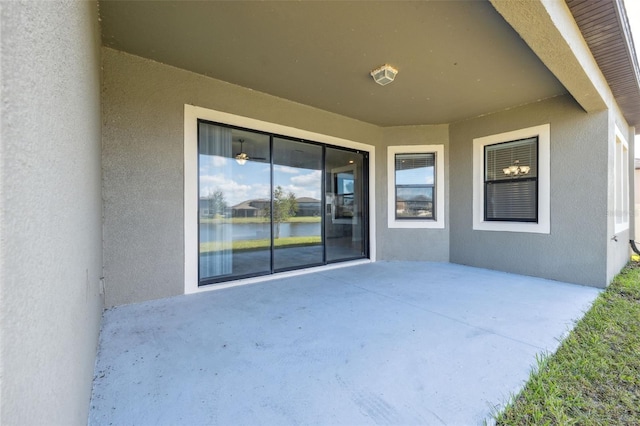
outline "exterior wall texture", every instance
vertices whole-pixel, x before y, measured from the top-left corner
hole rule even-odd
[[[376,146],[377,259],[447,261],[603,287],[627,261],[630,230],[613,236],[611,174],[611,141],[615,122],[629,135],[630,159],[633,155],[632,133],[617,110],[586,114],[569,95],[449,125],[381,128],[109,49],[100,47],[96,4],[91,2],[1,2],[0,9],[1,100],[0,151],[0,298],[3,304],[0,313],[0,424],[86,424],[102,306],[101,277],[106,277],[105,305],[110,306],[182,294],[184,282],[183,143],[183,104],[191,104]],[[547,123],[551,125],[551,234],[472,231],[472,144],[474,138]],[[387,224],[387,145],[445,144],[445,229],[388,229]],[[105,72],[100,96],[100,53]]]
[[[636,242],[640,242],[640,178],[640,168],[634,170],[634,205],[635,207],[632,222],[634,225],[634,238]]]
[[[100,279],[102,275],[101,186],[100,148],[101,144],[99,35],[96,2],[31,2],[0,2],[1,55],[0,212],[0,298],[3,304],[0,312],[1,424],[38,424],[81,425],[87,421],[100,319],[103,305],[100,293]]]
[[[375,126],[326,112],[107,48],[103,48],[103,91],[104,245],[104,270],[107,307],[176,295],[184,293],[184,216],[183,212],[184,146],[184,105],[188,104],[380,147],[381,133]]]
[[[630,258],[630,249],[629,240],[633,239],[635,201],[634,186],[634,129],[629,127],[619,110],[614,107],[609,114],[608,134],[609,138],[608,149],[608,204],[607,243],[607,272],[606,284],[610,283],[618,272],[626,265]],[[615,220],[618,215],[626,213],[617,210],[615,204],[615,153],[616,127],[621,131],[628,144],[628,151],[629,161],[628,165],[629,177],[629,213],[628,211],[629,227],[616,233]]]
[[[455,173],[450,173],[450,261],[452,262],[563,281],[602,287],[608,283],[607,268],[607,219],[608,197],[607,187],[609,138],[608,111],[586,114],[570,96],[566,95],[525,106],[457,123],[450,125],[450,163],[455,165]],[[535,234],[515,232],[478,231],[472,229],[472,143],[476,138],[525,128],[550,123],[551,141],[551,192],[550,196],[551,234]]]
[[[382,129],[383,135],[383,146],[378,151],[376,161],[376,191],[378,216],[377,217],[377,260],[384,260],[439,261],[444,262],[449,261],[449,186],[448,181],[449,171],[448,150],[449,140],[448,125],[392,127]],[[445,229],[410,229],[388,228],[387,222],[388,216],[387,204],[394,201],[388,199],[389,174],[394,172],[387,170],[387,154],[386,147],[396,145],[444,145],[445,161],[445,200],[435,200],[445,202]]]
[[[608,163],[609,120],[607,111],[588,114],[568,95],[448,125],[382,128],[350,119],[107,48],[103,48],[103,118],[104,268],[107,307],[181,294],[184,290],[184,115],[184,104],[192,105],[372,145],[376,148],[376,260],[447,261],[601,287],[605,286],[623,256],[612,263],[608,249]],[[474,138],[540,125],[551,124],[551,234],[480,231],[472,230],[472,147]],[[388,179],[386,148],[390,145],[436,145],[445,145],[445,229],[391,229],[387,227]]]

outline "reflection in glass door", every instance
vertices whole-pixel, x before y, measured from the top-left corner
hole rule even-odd
[[[269,215],[270,195],[270,139],[268,135],[199,122],[199,263],[200,283],[218,281],[222,278],[250,276],[271,272],[271,224]]]
[[[367,257],[366,245],[367,213],[365,199],[366,189],[365,178],[366,155],[362,153],[327,147],[326,151],[325,184],[326,197],[325,228],[326,262]]]
[[[198,127],[199,173],[199,284],[203,285],[340,261],[368,257],[367,166],[367,157],[365,153],[243,129],[199,121]]]
[[[273,202],[274,270],[283,270],[306,266],[319,265],[323,263],[323,254],[321,218],[322,168],[322,146],[279,138],[273,138]]]

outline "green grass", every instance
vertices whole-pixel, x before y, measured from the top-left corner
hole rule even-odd
[[[597,298],[592,307],[563,342],[555,354],[538,358],[538,370],[532,373],[524,389],[495,420],[500,425],[640,425],[640,264],[632,261],[615,279],[613,283]]]
[[[236,224],[265,223],[269,223],[268,218],[258,217],[250,217],[246,218],[238,217],[233,218],[200,218],[200,223],[229,223]],[[295,216],[287,219],[284,223],[318,223],[322,220],[320,216]]]
[[[274,239],[274,243],[275,247],[281,247],[285,246],[289,247],[310,245],[314,244],[318,244],[322,241],[320,236],[303,236],[301,237],[287,237]],[[270,247],[270,239],[259,239],[255,240],[245,240],[233,241],[230,248],[234,251],[253,250],[266,248]],[[212,252],[220,251],[228,247],[229,244],[218,242],[205,242],[200,244],[200,250],[201,254]]]

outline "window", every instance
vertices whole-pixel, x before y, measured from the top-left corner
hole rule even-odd
[[[538,137],[484,146],[485,178],[484,182],[485,198],[484,221],[510,221],[537,222],[537,155]]]
[[[616,233],[625,230],[629,228],[629,178],[628,165],[629,159],[627,142],[619,128],[616,125],[615,142],[614,176],[615,182],[614,194],[615,204],[614,218],[615,224],[614,228]]]
[[[520,232],[550,233],[550,125],[544,125],[473,139],[473,230]]]
[[[413,153],[411,154],[395,154],[395,182],[396,192],[395,196],[396,212],[396,219],[435,219],[434,206],[434,196],[435,178],[434,174],[435,164],[435,153]]]
[[[409,146],[396,146],[388,147],[389,190],[388,195],[388,227],[393,228],[444,228],[444,145],[411,145]]]
[[[368,254],[368,236],[366,231],[368,211],[364,194],[367,189],[366,173],[369,156],[365,152],[326,145],[307,140],[293,139],[269,133],[198,119],[198,192],[205,205],[199,219],[199,284],[204,285],[326,264],[333,262],[366,258]],[[329,200],[335,201],[336,218],[319,215],[320,207]],[[336,186],[330,184],[323,187],[323,176],[332,177]],[[311,205],[312,209],[300,209],[300,204]]]
[[[279,145],[274,141],[280,135],[287,135],[289,140],[323,141],[326,155],[324,168],[327,176],[322,178],[322,190],[332,191],[330,177],[336,169],[348,165],[353,168],[360,168],[359,180],[368,184],[355,189],[365,211],[357,205],[352,209],[363,224],[356,223],[358,230],[346,223],[347,219],[331,220],[332,204],[323,207],[322,200],[334,200],[333,194],[323,192],[320,205],[307,194],[300,192],[297,199],[299,216],[326,213],[324,234],[327,263],[345,260],[361,246],[358,238],[364,239],[370,260],[375,261],[376,255],[375,190],[375,146],[241,116],[185,104],[184,112],[184,292],[188,294],[207,290],[215,286],[200,286],[200,214],[204,208],[210,209],[206,199],[199,208],[199,199],[205,197],[217,200],[215,185],[212,193],[202,186],[210,182],[223,188],[233,190],[233,195],[240,195],[247,187],[235,185],[217,173],[208,180],[199,166],[200,160],[229,163],[232,169],[240,165],[236,157],[244,151],[249,158],[244,165],[251,166],[251,162],[267,161],[267,152],[249,152],[249,148],[258,148],[242,137],[244,144],[233,146],[233,129],[231,153],[225,152],[222,156],[219,148],[205,146],[207,142],[199,140],[199,121],[218,123],[223,127],[254,133],[268,134],[274,145],[270,156],[277,161]],[[225,200],[227,208],[219,209],[211,223],[226,220],[228,215],[232,216],[231,222],[242,222],[258,210],[263,213],[271,200],[258,200],[252,205],[234,204],[230,198]],[[278,175],[275,171],[276,165],[282,173],[293,171],[285,164],[264,163],[262,167],[274,170],[273,176],[264,180],[269,187],[272,179],[278,185]],[[354,158],[346,158],[340,155],[344,151],[367,154],[368,160],[360,163]],[[214,242],[211,247],[217,254],[223,271],[227,260],[225,255],[217,252],[226,250],[225,243],[218,248]],[[265,279],[271,275],[255,278],[241,279],[225,285],[237,285]],[[309,156],[294,149],[291,157],[307,161]],[[277,257],[274,266],[279,270],[289,269],[289,265],[279,264]],[[288,274],[304,274],[307,269],[299,269]],[[220,140],[222,134],[215,135],[214,131],[210,136],[215,140]],[[307,180],[297,176],[297,184],[304,184]],[[231,250],[233,250],[234,233],[231,229]],[[234,220],[233,211],[241,216],[241,220]],[[367,255],[357,251],[358,257],[366,259]],[[202,160],[201,153],[210,158]],[[348,242],[348,250],[342,250]],[[308,172],[317,174],[317,169]],[[224,231],[219,235],[225,236]]]

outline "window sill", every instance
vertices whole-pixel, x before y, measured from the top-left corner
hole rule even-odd
[[[393,219],[388,221],[388,228],[409,229],[444,229],[445,225],[444,220],[419,220],[415,219],[407,220],[395,220]]]
[[[510,232],[533,233],[550,234],[550,227],[549,223],[514,222],[483,221],[474,222],[473,226],[473,230],[489,231]]]

